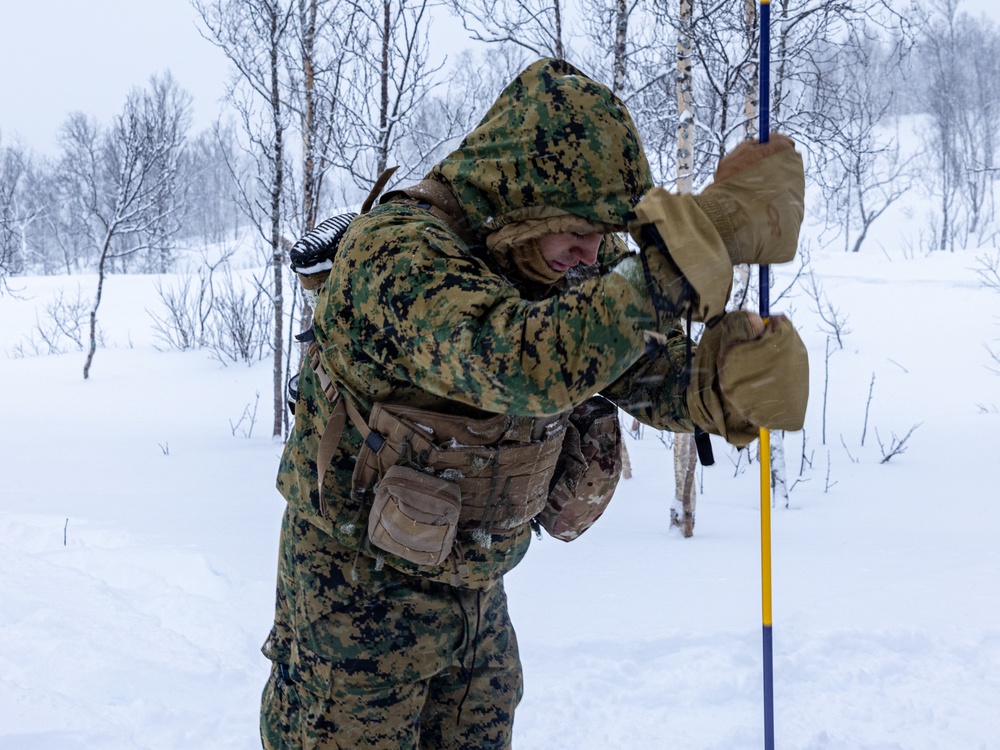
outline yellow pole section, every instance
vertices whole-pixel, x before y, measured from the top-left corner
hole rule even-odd
[[[761,544],[762,604],[762,624],[769,628],[772,624],[771,551],[771,515],[770,510],[771,504],[770,471],[770,434],[768,429],[760,429],[760,450]]]

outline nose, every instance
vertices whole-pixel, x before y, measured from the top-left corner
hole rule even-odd
[[[571,248],[571,252],[574,258],[579,262],[589,266],[596,264],[599,250],[603,235],[599,233],[590,233],[583,235],[575,235],[576,241]]]

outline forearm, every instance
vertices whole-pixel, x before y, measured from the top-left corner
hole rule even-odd
[[[603,390],[602,394],[614,402],[622,409],[643,423],[657,429],[679,432],[693,432],[695,426],[690,416],[686,396],[686,367],[688,341],[685,333],[678,327],[665,336],[649,338],[646,354],[621,377]]]

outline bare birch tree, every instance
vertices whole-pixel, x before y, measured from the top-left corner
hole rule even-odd
[[[345,106],[344,95],[347,79],[353,75],[348,45],[355,35],[360,20],[359,5],[349,0],[296,0],[287,64],[289,75],[289,109],[294,114],[299,138],[299,155],[297,175],[299,180],[297,234],[316,226],[326,193],[324,189],[330,176],[334,158],[334,134],[340,109]]]
[[[759,78],[760,64],[759,55],[751,57],[748,63],[744,81],[745,88],[744,101],[744,140],[753,140],[759,138],[758,118],[760,103]],[[744,0],[744,31],[745,45],[748,50],[759,49],[759,6],[757,0]]]
[[[677,133],[677,172],[676,185],[679,193],[693,193],[695,166],[694,158],[696,139],[696,114],[692,70],[694,48],[693,33],[694,35],[693,20],[694,0],[680,0],[680,6],[677,38],[676,67]]]
[[[972,237],[985,240],[992,222],[994,185],[997,175],[995,150],[1000,128],[998,121],[1000,85],[997,80],[1000,70],[994,51],[1000,39],[995,26],[986,18],[975,19],[957,11],[958,3],[953,0],[941,5],[921,38],[917,51],[918,69],[923,83],[919,104],[928,116],[929,126],[925,138],[929,160],[929,183],[938,203],[936,247],[940,250],[954,250],[956,243]]]
[[[404,148],[416,142],[409,136],[440,82],[437,75],[442,67],[430,65],[428,32],[431,17],[429,0],[381,0],[377,2],[348,0],[357,17],[354,32],[346,43],[349,69],[340,92],[342,106],[337,110],[332,159],[337,167],[344,170],[359,190],[366,192],[388,166],[400,166],[396,181],[422,176],[426,162],[425,155],[409,153],[405,163],[397,162]]]
[[[525,67],[521,51],[509,46],[475,50],[463,50],[451,64],[452,73],[443,84],[434,88],[433,92],[415,111],[407,126],[407,131],[396,147],[399,164],[413,165],[421,175],[453,150],[478,123],[503,89]]]
[[[507,0],[447,0],[447,4],[460,19],[472,38],[482,42],[517,46],[537,57],[552,57],[568,59],[569,51],[564,39],[564,30],[565,0],[520,0],[514,3]]]
[[[634,92],[634,83],[637,78],[636,64],[642,59],[649,57],[653,39],[652,29],[645,23],[646,17],[643,6],[643,0],[582,0],[582,24],[584,39],[586,43],[582,57],[587,71],[597,79],[605,81],[616,95],[625,100]]]
[[[1000,34],[995,23],[984,17],[970,19],[965,23],[962,48],[969,66],[962,70],[965,76],[964,97],[959,111],[961,115],[959,137],[963,166],[960,190],[966,210],[966,236],[982,244],[996,237],[996,228],[993,221],[995,212],[995,185],[1000,173],[1000,163],[997,159],[1000,136],[1000,61],[995,51],[1000,47]]]
[[[736,3],[723,3],[713,0],[696,3],[692,0],[688,10],[682,5],[688,19],[685,24],[678,20],[677,36],[689,39],[691,65],[697,68],[697,75],[688,80],[691,117],[702,137],[692,144],[690,155],[692,183],[706,181],[731,143],[745,135],[746,107],[748,103],[748,92],[756,87],[756,64],[755,33],[748,36],[747,7]]]
[[[692,84],[692,56],[693,52],[692,23],[694,0],[680,0],[676,58],[676,76],[675,81],[678,113],[677,130],[677,160],[678,168],[676,182],[678,193],[693,193],[695,132],[696,120]],[[681,529],[684,538],[692,537],[694,528],[697,493],[695,478],[697,454],[693,435],[680,433],[675,436],[673,453],[675,480],[675,496],[671,511],[671,523]],[[694,336],[694,331],[688,330],[688,336]]]
[[[180,183],[187,195],[182,236],[190,241],[210,245],[234,239],[244,218],[239,206],[237,193],[231,177],[231,166],[237,163],[242,155],[236,148],[237,140],[234,123],[228,122],[206,130],[189,139],[182,160]]]
[[[289,186],[296,185],[298,189],[289,189],[289,195],[295,206],[292,236],[300,236],[315,226],[319,218],[333,159],[333,134],[346,71],[349,65],[346,43],[354,34],[357,9],[345,0],[296,0],[289,42],[286,46],[286,67],[288,71],[288,107],[294,118],[298,152],[297,169],[290,170]],[[285,311],[289,327],[285,363],[285,380],[299,367],[308,347],[308,342],[295,343],[296,329],[306,330],[311,327],[313,311],[307,300],[298,294],[298,285],[292,284],[292,296]],[[284,427],[287,433],[289,417],[287,410],[283,410]]]
[[[837,70],[844,44],[855,44],[863,27],[909,35],[912,31],[887,0],[798,0],[772,0],[772,54],[771,75],[772,129],[786,132],[810,145],[824,142],[829,121],[837,115],[835,94],[823,81]],[[698,72],[692,83],[699,135],[695,158],[695,187],[709,178],[720,158],[740,140],[754,136],[755,126],[748,112],[756,110],[758,38],[757,3],[751,0],[740,3],[729,0],[703,0],[693,5],[691,16],[692,59]],[[679,15],[670,8],[674,0],[653,0],[649,7],[654,21],[672,29],[672,37],[684,33],[680,26]]]
[[[190,97],[168,77],[153,79],[148,91],[132,91],[110,130],[104,130],[81,114],[71,115],[61,134],[63,157],[59,167],[62,178],[62,199],[86,242],[97,254],[97,287],[89,318],[89,347],[82,375],[88,379],[97,345],[97,317],[107,274],[115,260],[128,257],[167,241],[177,229],[178,194],[175,177],[189,122]]]
[[[208,30],[209,39],[223,51],[236,71],[229,99],[237,109],[255,168],[253,176],[235,175],[240,186],[243,210],[269,248],[273,312],[272,341],[273,367],[273,413],[272,436],[281,436],[284,423],[284,377],[283,356],[284,292],[283,288],[285,249],[283,228],[287,222],[286,167],[286,136],[289,125],[285,98],[288,83],[282,62],[294,9],[289,0],[192,0]]]
[[[857,44],[845,45],[841,53],[846,68],[828,77],[829,85],[838,91],[839,112],[831,119],[824,145],[830,154],[827,168],[816,173],[813,178],[823,190],[826,222],[843,233],[845,250],[859,252],[875,222],[910,189],[912,184],[911,159],[901,158],[898,140],[889,126],[890,114],[894,105],[894,92],[880,93],[880,82],[892,74],[898,52],[878,42],[861,39]]]
[[[17,146],[3,146],[0,139],[0,294],[4,290],[8,274],[20,272],[26,261],[24,248],[25,226],[34,216],[25,216],[19,206],[23,191],[24,176],[27,170],[27,158],[23,149]]]

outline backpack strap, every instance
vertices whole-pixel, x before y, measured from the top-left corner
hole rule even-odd
[[[333,409],[323,431],[317,453],[316,463],[321,510],[326,513],[326,504],[323,494],[324,478],[341,439],[348,416],[367,443],[372,433],[365,420],[351,400],[343,395],[329,376],[322,364],[318,345],[314,342],[310,347],[308,353],[310,364],[316,375],[323,391],[333,405]]]
[[[362,205],[360,213],[364,214],[368,212],[389,180],[397,170],[399,166],[393,166],[384,170],[377,179],[372,188],[369,194]]]

